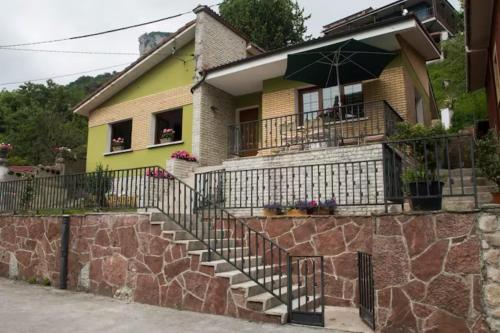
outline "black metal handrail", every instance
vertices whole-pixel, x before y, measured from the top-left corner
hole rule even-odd
[[[359,143],[366,141],[381,141],[393,133],[397,123],[404,120],[386,101],[375,101],[334,107],[302,113],[298,113],[252,121],[245,122],[229,126],[229,151],[231,155],[243,155],[263,150],[326,143],[330,146],[345,145]]]
[[[412,199],[429,199],[447,197],[473,197],[476,209],[478,205],[477,183],[475,165],[475,145],[473,137],[469,135],[459,134],[455,135],[444,135],[431,137],[388,141],[384,143],[384,195],[386,202],[401,203],[405,198]]]
[[[288,252],[272,240],[250,226],[242,220],[232,215],[215,203],[163,169],[157,166],[132,169],[93,172],[84,174],[25,179],[16,181],[0,182],[0,213],[49,210],[97,209],[123,209],[154,208],[159,210],[209,248],[207,260],[212,260],[215,255],[226,260],[265,290],[275,296],[284,304],[288,304],[287,287],[286,277],[288,260]]]
[[[205,196],[227,209],[251,209],[262,208],[268,205],[274,205],[286,208],[293,207],[297,201],[318,201],[335,200],[336,206],[371,206],[384,204],[383,193],[383,159],[378,159],[361,161],[317,164],[281,167],[245,169],[241,170],[218,170],[195,174],[195,188]]]

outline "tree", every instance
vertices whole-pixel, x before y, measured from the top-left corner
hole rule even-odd
[[[9,163],[13,165],[29,164],[33,165],[54,163],[56,153],[53,148],[62,146],[71,148],[76,153],[78,158],[84,158],[86,152],[87,130],[87,122],[86,118],[74,114],[71,109],[87,95],[96,89],[103,83],[112,78],[117,73],[107,73],[94,77],[84,76],[67,85],[59,85],[50,80],[45,84],[39,84],[27,83],[12,91],[0,90],[0,142],[7,142],[12,144],[14,148],[9,155]]]
[[[464,34],[461,32],[451,39],[443,42],[442,46],[445,59],[440,62],[434,63],[428,66],[429,73],[437,103],[439,108],[451,107],[454,111],[454,115],[452,119],[452,130],[458,130],[474,124],[474,121],[486,118],[487,114],[487,104],[485,92],[481,90],[471,93],[467,92],[466,77],[466,60],[464,40]]]
[[[309,19],[311,15],[304,15],[304,9],[300,7],[296,1],[288,0],[224,0],[219,7],[221,16],[249,37],[251,41],[267,50],[271,50],[283,47],[300,42],[310,38],[310,36],[305,36],[307,29],[304,22]]]

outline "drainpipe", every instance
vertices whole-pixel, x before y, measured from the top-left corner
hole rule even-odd
[[[59,289],[67,289],[68,262],[69,243],[70,227],[70,215],[63,215],[62,219],[61,228],[61,248],[60,257],[61,255],[60,262],[60,278]]]
[[[194,91],[195,90],[205,81],[207,74],[208,74],[206,70],[202,70],[200,74],[202,74],[202,76],[200,80],[196,83],[194,84],[190,90],[193,95]]]

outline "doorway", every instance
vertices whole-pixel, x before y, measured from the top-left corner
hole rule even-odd
[[[256,106],[256,108],[252,108],[246,109],[239,111],[239,128],[240,132],[239,136],[238,136],[240,140],[239,145],[239,155],[247,157],[250,156],[256,156],[258,152],[259,144],[259,131],[260,123],[258,122],[259,118],[259,110]]]

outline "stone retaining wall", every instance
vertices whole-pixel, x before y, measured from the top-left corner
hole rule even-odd
[[[327,305],[358,306],[356,251],[372,252],[374,271],[377,332],[490,332],[488,325],[498,330],[499,324],[500,289],[499,268],[499,212],[492,210],[479,213],[451,213],[388,215],[369,217],[304,217],[248,218],[248,224],[269,237],[294,255],[325,255],[325,297]],[[246,307],[245,296],[230,288],[227,279],[214,277],[213,270],[199,264],[199,257],[187,255],[185,245],[173,243],[167,234],[162,233],[159,225],[152,225],[146,214],[94,214],[83,216],[72,216],[71,221],[68,287],[137,302],[263,321],[271,319]],[[46,217],[0,216],[0,276],[42,282],[45,278],[57,287],[59,278],[60,217]]]
[[[308,256],[321,255],[325,256],[324,270],[325,278],[325,305],[353,307],[357,305],[358,284],[357,251],[367,252],[371,253],[373,232],[372,227],[372,217],[316,217],[315,216],[302,218],[280,217],[248,219],[248,225],[270,238],[292,255],[299,255]]]
[[[375,233],[373,241],[373,260],[377,310],[376,314],[378,331],[385,332],[489,332],[483,314],[481,294],[480,239],[475,230],[476,214],[457,214],[439,213],[440,214],[382,216],[375,219]]]

